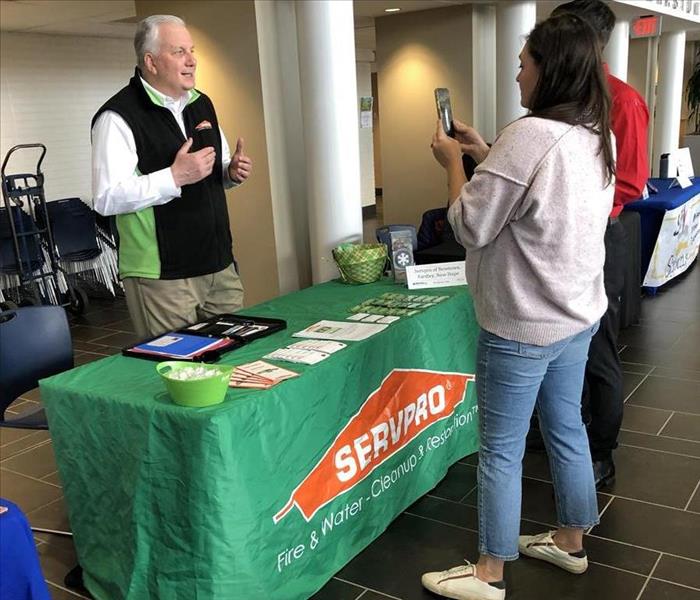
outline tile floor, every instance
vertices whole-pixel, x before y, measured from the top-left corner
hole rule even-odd
[[[616,453],[618,476],[615,485],[598,496],[602,522],[585,537],[592,566],[584,576],[571,575],[546,564],[522,558],[507,568],[508,600],[700,600],[700,351],[700,267],[696,264],[691,271],[654,297],[643,298],[641,322],[621,332],[620,340],[627,399],[620,447]],[[454,465],[444,481],[395,520],[388,530],[352,561],[312,598],[316,600],[413,600],[435,598],[421,588],[419,580],[422,571],[446,568],[476,556],[477,538],[475,455]],[[0,429],[0,494],[19,504],[35,526],[68,529],[49,433]],[[114,353],[135,339],[123,301],[94,301],[88,314],[71,319],[77,365]],[[527,455],[524,464],[522,531],[532,533],[554,524],[555,517],[548,466],[543,455]],[[80,596],[63,586],[63,575],[76,564],[72,539],[37,533],[36,540],[43,569],[54,599],[65,600]],[[34,390],[11,408],[17,412],[40,399]]]

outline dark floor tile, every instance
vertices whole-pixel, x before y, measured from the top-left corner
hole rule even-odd
[[[567,600],[571,599],[592,600],[636,600],[645,581],[645,577],[596,564],[590,564],[586,573],[582,575],[573,575],[539,560],[524,557],[507,566],[506,582],[508,589],[507,600]]]
[[[104,354],[111,354],[114,352],[112,350],[102,345],[95,344],[73,339],[73,347],[74,351],[83,351]]]
[[[47,475],[41,478],[42,481],[61,487],[62,487],[62,483],[59,476],[58,471]]]
[[[478,531],[478,516],[476,507],[457,503],[429,496],[424,496],[406,510],[406,512],[426,519],[430,519],[474,531]]]
[[[646,376],[646,374],[630,373],[623,370],[623,399],[627,400],[630,396],[637,388]]]
[[[551,476],[548,455],[544,452],[534,452],[530,451],[525,454],[523,461],[523,475],[526,477],[547,481],[551,481]]]
[[[332,578],[321,590],[309,598],[311,600],[355,600],[364,592],[364,588]]]
[[[40,393],[40,389],[38,387],[21,394],[21,398],[28,400],[35,401],[41,401]]]
[[[391,596],[368,590],[362,596],[357,599],[360,600],[389,600],[393,598]]]
[[[46,505],[62,496],[62,489],[55,486],[26,477],[0,468],[0,496],[5,498],[18,505],[25,514]]]
[[[700,458],[700,444],[694,442],[628,431],[624,430],[620,432],[619,439],[619,444],[637,448],[643,448],[684,455]]]
[[[698,382],[700,382],[700,371],[685,369],[681,369],[669,367],[656,367],[654,370],[654,376],[664,377],[687,380]]]
[[[62,586],[65,575],[77,564],[77,560],[75,552],[72,546],[68,547],[64,545],[60,546],[49,542],[38,545],[37,550],[43,574],[46,580],[55,584]]]
[[[692,511],[700,514],[700,487],[695,493],[693,497],[687,506],[686,510]]]
[[[478,452],[474,453],[464,457],[457,462],[461,462],[460,463],[474,466],[478,465]]]
[[[102,346],[106,346],[115,350],[119,350],[125,347],[139,342],[141,338],[140,338],[133,333],[125,332],[110,332],[103,337],[93,339],[92,343]]]
[[[693,353],[697,352],[699,335],[697,331],[686,331],[674,344],[671,348],[671,351],[676,352],[689,353]]]
[[[700,529],[700,514],[615,497],[603,515],[600,523],[592,532],[597,536],[632,544],[645,548],[696,560],[700,560],[700,545],[696,534]]]
[[[642,407],[627,403],[624,409],[622,428],[629,431],[634,431],[654,435],[656,435],[668,420],[673,413],[669,411],[652,408]]]
[[[621,364],[623,373],[638,374],[644,375],[649,374],[653,370],[655,370],[655,367],[651,365],[629,362],[621,361]]]
[[[359,555],[341,572],[340,577],[404,600],[435,600],[434,596],[423,590],[420,584],[420,574],[426,571],[441,570],[461,564],[464,557],[473,561],[477,559],[477,539],[475,533],[406,515],[402,515],[369,547]],[[547,598],[565,599],[570,598],[605,600],[635,600],[645,580],[640,576],[593,564],[584,576],[575,576],[539,561],[522,559],[508,564],[506,574],[509,600],[543,600],[542,590],[547,590]]]
[[[56,530],[60,531],[71,532],[70,524],[68,518],[65,503],[62,496],[60,498],[43,507],[27,512],[27,517],[33,527],[37,527]]]
[[[104,347],[105,353],[100,353],[86,352],[76,353],[74,361],[74,365],[77,367],[94,361],[103,359],[110,355],[110,349],[108,347]]]
[[[103,308],[103,309],[90,312],[83,315],[77,316],[73,319],[73,324],[77,326],[87,326],[96,327],[111,326],[115,323],[120,322],[129,318],[127,310],[107,309]]]
[[[689,325],[697,322],[698,315],[696,311],[681,309],[676,309],[668,307],[664,307],[662,303],[655,303],[655,298],[643,299],[641,311],[640,325],[650,325],[669,322]]]
[[[476,468],[457,462],[448,471],[444,479],[428,494],[441,498],[458,502],[477,486],[476,476]]]
[[[42,478],[57,470],[53,449],[50,441],[19,454],[4,460],[0,464],[1,467],[7,469],[38,479]]]
[[[110,334],[116,333],[115,331],[107,328],[88,326],[79,326],[81,325],[71,327],[71,335],[74,342],[74,348],[75,346],[75,341],[92,342],[98,338],[102,338]]]
[[[70,592],[63,588],[59,587],[55,584],[48,582],[48,586],[51,597],[52,600],[78,600],[81,598],[88,598],[85,596],[83,596],[74,592]]]
[[[616,481],[610,488],[611,494],[678,508],[684,508],[696,487],[700,474],[700,459],[622,446],[616,450],[614,456],[616,467]]]
[[[666,367],[687,369],[694,370],[700,370],[700,353],[694,353],[690,354],[654,348],[641,348],[633,346],[627,346],[620,354],[621,360],[626,362],[637,363]]]
[[[661,432],[661,436],[665,436],[679,438],[700,442],[700,415],[692,415],[675,413]]]
[[[700,589],[700,565],[699,563],[668,555],[662,555],[662,556],[654,571],[654,577],[660,579]]]
[[[659,327],[658,324],[647,325],[634,325],[620,331],[618,339],[618,342],[626,346],[645,347],[652,347],[665,350],[670,350],[681,337],[686,330],[683,323],[666,322],[663,327]]]
[[[627,404],[696,414],[700,414],[700,391],[696,382],[659,377],[652,375],[648,376],[627,401]],[[700,352],[698,356],[700,360]]]
[[[650,574],[659,556],[658,552],[648,550],[610,540],[600,538],[593,535],[585,535],[584,544],[590,561],[608,566],[633,572],[646,576]]]
[[[129,317],[124,319],[110,324],[110,328],[112,328],[116,330],[128,332],[135,333],[135,329],[133,323]]]
[[[700,600],[700,590],[696,590],[671,584],[666,582],[654,579],[650,579],[642,595],[639,600]]]
[[[40,444],[51,438],[47,431],[40,431],[2,427],[0,430],[0,461],[9,458],[29,448]]]
[[[396,519],[381,536],[343,568],[337,577],[404,600],[436,600],[433,596],[423,589],[420,583],[420,575],[425,571],[442,570],[462,563],[464,556],[476,560],[477,542],[476,533],[471,532],[407,514],[403,514]]]

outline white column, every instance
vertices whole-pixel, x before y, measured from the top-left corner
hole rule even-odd
[[[341,242],[362,240],[362,232],[357,95],[353,18],[353,4],[351,0],[303,0],[296,3],[299,63],[306,162],[311,259],[313,282],[318,283],[337,277],[338,273],[330,251]]]
[[[279,288],[281,295],[311,285],[311,278],[305,156],[300,150],[304,143],[302,120],[295,5],[293,0],[256,0],[255,4],[258,44],[270,182]]]
[[[492,142],[496,136],[496,119],[495,100],[497,96],[496,89],[496,6],[483,4],[472,4],[472,72],[473,108],[473,125],[481,134],[487,142]]]
[[[604,59],[608,64],[611,74],[623,81],[627,81],[628,60],[629,48],[629,21],[623,20],[618,20],[613,30],[609,41],[604,51]]]
[[[536,2],[531,1],[498,2],[497,9],[496,39],[497,49],[497,104],[496,124],[498,131],[512,121],[525,114],[526,110],[521,107],[519,88],[515,79],[518,73],[519,54],[523,47],[527,36],[536,23]]]
[[[659,161],[661,154],[678,149],[681,114],[681,109],[683,86],[683,72],[686,31],[675,31],[662,34],[659,46],[659,78],[657,90],[656,117],[654,123],[654,136],[652,162],[652,172],[657,176],[659,169]]]

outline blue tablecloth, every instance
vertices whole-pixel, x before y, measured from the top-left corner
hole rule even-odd
[[[649,183],[658,189],[658,194],[652,194],[646,199],[640,199],[626,205],[624,210],[639,212],[641,221],[641,277],[643,281],[648,268],[666,211],[675,209],[687,202],[692,198],[700,193],[700,177],[694,177],[692,186],[685,189],[678,187],[668,189],[673,179],[662,179],[656,178],[650,179]]]
[[[7,500],[0,498],[0,507],[6,507],[10,510],[0,514],[0,600],[51,600],[40,566],[32,533],[26,518],[17,506]]]

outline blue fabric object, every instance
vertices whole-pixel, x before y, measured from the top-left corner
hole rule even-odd
[[[652,194],[646,199],[640,199],[626,204],[624,210],[638,212],[640,216],[641,260],[641,279],[643,280],[649,265],[663,220],[665,212],[679,207],[696,195],[700,193],[700,176],[692,179],[693,185],[685,189],[678,187],[668,188],[673,179],[665,179],[655,178],[649,179],[649,183],[657,189],[658,193]]]
[[[0,506],[10,509],[0,515],[0,599],[5,600],[50,600],[49,592],[41,570],[32,533],[26,518],[19,508],[10,501],[0,498]]]

